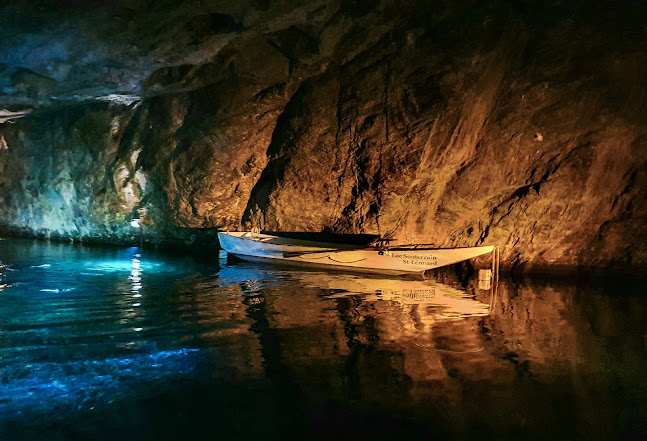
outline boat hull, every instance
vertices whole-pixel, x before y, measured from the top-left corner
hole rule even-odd
[[[325,268],[384,274],[414,274],[467,260],[490,253],[494,250],[494,246],[439,249],[423,249],[419,248],[403,249],[387,249],[363,248],[359,249],[337,244],[326,244],[286,239],[275,236],[236,232],[218,232],[221,247],[229,253],[244,260],[314,268]]]

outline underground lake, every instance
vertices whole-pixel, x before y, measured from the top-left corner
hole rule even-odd
[[[647,363],[645,314],[647,302],[639,286],[615,281],[502,280],[488,289],[473,278],[445,284],[420,278],[368,276],[341,272],[302,270],[230,259],[223,250],[207,255],[180,256],[136,247],[97,247],[23,239],[0,239],[0,436],[3,441],[93,439],[331,439],[629,439],[644,432],[646,419]]]

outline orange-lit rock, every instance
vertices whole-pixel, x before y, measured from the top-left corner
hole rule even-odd
[[[196,244],[208,229],[259,226],[272,230],[361,232],[444,246],[495,244],[501,248],[503,268],[523,271],[566,270],[587,267],[640,271],[647,267],[647,247],[639,238],[647,235],[647,127],[642,116],[647,112],[645,6],[636,1],[593,5],[583,0],[546,8],[527,2],[517,5],[412,1],[401,7],[387,2],[304,2],[288,5],[247,2],[226,6],[165,4],[147,11],[120,3],[99,7],[81,17],[78,10],[47,11],[49,20],[61,26],[22,30],[20,17],[45,15],[26,6],[2,32],[26,32],[28,44],[0,52],[16,55],[0,57],[0,107],[35,107],[31,116],[0,127],[7,148],[0,150],[0,224],[5,231],[107,241],[139,239],[157,243]],[[53,79],[34,93],[11,86],[11,78],[20,68]],[[140,209],[145,209],[144,232],[134,233],[124,226]],[[141,103],[127,106],[109,93],[128,93]],[[37,41],[59,42],[42,50]],[[16,39],[4,38],[2,45],[18,44]],[[93,99],[123,104],[95,104]],[[91,25],[81,29],[79,19]]]

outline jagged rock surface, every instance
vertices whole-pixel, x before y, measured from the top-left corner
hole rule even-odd
[[[639,239],[647,234],[647,124],[647,85],[642,74],[647,66],[647,32],[644,27],[645,7],[637,3],[552,2],[547,8],[535,3],[477,2],[320,2],[273,5],[257,2],[203,6],[197,2],[187,11],[170,1],[149,12],[121,1],[119,15],[105,6],[86,16],[72,9],[47,28],[33,31],[31,42],[47,34],[68,49],[58,29],[86,32],[107,48],[92,63],[105,63],[85,77],[71,75],[91,63],[70,49],[65,60],[34,62],[35,45],[21,45],[20,57],[0,59],[1,106],[35,105],[34,114],[0,128],[0,183],[3,230],[76,238],[136,240],[127,221],[141,215],[146,241],[195,243],[196,235],[213,227],[234,228],[257,226],[270,230],[375,233],[397,239],[446,246],[495,244],[501,247],[504,267],[524,270],[565,269],[580,267],[647,268],[647,245]],[[136,93],[143,101],[137,104],[90,103],[87,96],[104,97],[109,93]],[[90,90],[81,101],[53,99],[54,94],[74,96],[83,83]],[[83,19],[97,26],[94,32],[72,24]],[[125,10],[132,21],[118,32]],[[98,19],[113,14],[107,25]]]

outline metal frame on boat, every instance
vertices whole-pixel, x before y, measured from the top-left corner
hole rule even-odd
[[[489,246],[454,248],[445,248],[405,247],[400,246],[360,247],[353,245],[328,243],[300,240],[253,232],[218,232],[221,247],[229,253],[247,261],[269,262],[307,267],[331,268],[385,274],[415,274],[478,257],[495,251],[495,246]]]

